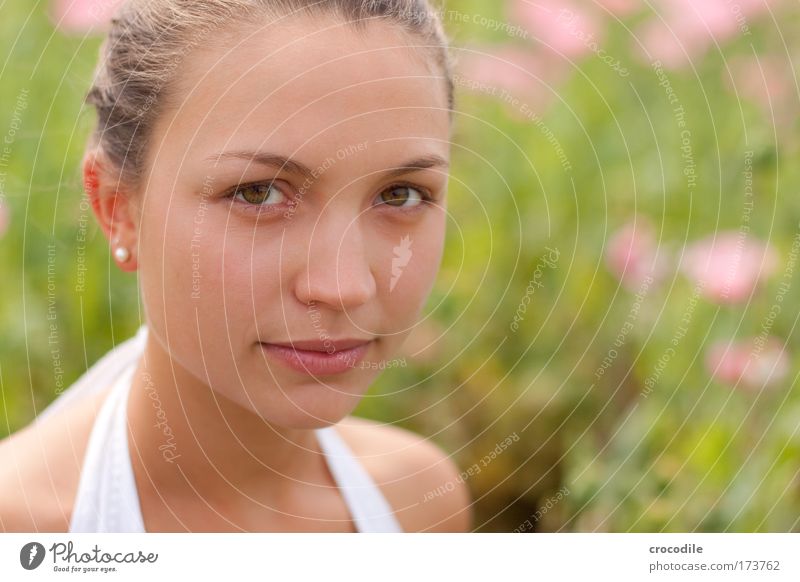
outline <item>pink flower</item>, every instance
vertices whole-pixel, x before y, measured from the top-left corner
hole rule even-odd
[[[775,118],[775,123],[778,128],[790,125],[794,115],[794,88],[792,72],[783,61],[773,56],[757,56],[738,56],[729,60],[729,72],[725,70],[724,79],[730,88],[737,96],[751,101],[760,106],[766,117],[771,120]]]
[[[685,252],[681,265],[683,272],[697,285],[702,286],[702,294],[710,300],[720,303],[736,303],[747,299],[752,293],[759,282],[773,273],[777,265],[777,255],[771,247],[737,232],[730,231],[714,235],[690,245]]]
[[[606,263],[608,268],[628,289],[633,291],[637,290],[650,278],[654,281],[660,279],[664,275],[665,255],[663,249],[659,255],[658,245],[655,235],[655,231],[650,221],[643,217],[637,217],[622,227],[609,239],[606,251]]]
[[[99,32],[108,28],[111,18],[123,0],[54,0],[51,10],[51,18],[58,29],[67,34],[82,34]]]
[[[655,7],[657,13],[638,29],[637,37],[646,50],[643,56],[649,60],[659,60],[667,67],[678,68],[687,64],[694,58],[701,56],[716,43],[722,43],[737,35],[746,33],[749,29],[750,19],[769,9],[766,0],[738,0],[734,3],[727,0],[658,0]],[[776,0],[772,5],[776,4],[781,0]]]
[[[469,51],[465,51],[459,62],[458,67],[460,74],[464,76],[460,81],[469,88],[476,91],[488,93],[497,88],[505,89],[512,93],[521,94],[533,93],[541,89],[540,75],[544,72],[545,66],[541,59],[529,51],[509,46],[503,47],[472,47]]]
[[[478,93],[485,94],[506,104],[514,114],[521,118],[549,102],[555,94],[551,84],[557,83],[562,70],[560,67],[550,67],[546,60],[530,51],[510,46],[475,47],[463,53],[458,65],[456,84]]]
[[[8,228],[10,221],[10,213],[6,204],[0,202],[0,238],[4,235]]]
[[[591,50],[591,43],[600,44],[602,34],[596,16],[569,0],[516,0],[511,3],[510,13],[511,19],[519,23],[531,33],[533,40],[556,54],[572,58],[584,55]]]
[[[739,384],[745,388],[752,390],[756,390],[776,384],[785,378],[789,371],[789,360],[782,343],[776,338],[771,337],[764,339],[759,339],[737,342],[717,342],[708,350],[706,358],[706,366],[711,376],[721,382],[732,385]]]

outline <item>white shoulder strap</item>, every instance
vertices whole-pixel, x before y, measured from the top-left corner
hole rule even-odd
[[[335,429],[335,425],[315,430],[326,458],[329,467],[341,491],[353,517],[358,532],[373,532],[398,533],[403,531],[394,515],[393,510],[374,481],[354,455],[352,451]]]
[[[118,377],[100,411],[90,434],[70,523],[70,532],[104,533],[109,532],[140,533],[145,531],[128,448],[126,404],[135,367],[132,365]]]

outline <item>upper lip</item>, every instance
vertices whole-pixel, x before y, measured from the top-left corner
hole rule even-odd
[[[332,339],[322,340],[318,339],[312,340],[305,340],[286,342],[260,342],[287,347],[293,347],[294,349],[301,350],[327,352],[345,350],[371,342],[373,338],[342,338],[340,339]]]

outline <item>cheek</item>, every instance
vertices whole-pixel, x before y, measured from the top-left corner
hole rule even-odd
[[[215,286],[218,304],[217,309],[224,306],[231,326],[237,326],[239,332],[243,332],[251,337],[259,322],[277,317],[281,306],[281,281],[286,282],[279,272],[281,261],[279,235],[277,240],[271,236],[262,236],[270,227],[259,226],[260,232],[256,232],[253,226],[234,226],[229,223],[223,240],[219,240],[208,252],[213,255]]]
[[[233,327],[237,323],[224,308],[222,287],[226,274],[223,268],[225,237],[225,213],[215,212],[209,203],[202,205],[195,201],[180,203],[173,201],[172,205],[156,203],[145,209],[140,236],[140,277],[142,297],[151,327],[163,338],[168,337],[177,357],[186,368],[193,369],[192,361],[200,362],[231,351],[227,346],[236,336],[226,333],[226,327]],[[234,284],[225,283],[227,288],[235,288]],[[230,301],[238,301],[240,297],[231,297]]]
[[[443,251],[445,230],[444,213],[440,211],[431,211],[426,219],[415,225],[406,229],[401,228],[394,230],[391,238],[384,238],[373,264],[377,266],[373,269],[378,287],[378,298],[384,310],[393,321],[393,328],[398,331],[412,327],[424,306],[438,275]]]

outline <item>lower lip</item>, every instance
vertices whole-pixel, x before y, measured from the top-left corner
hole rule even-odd
[[[354,369],[363,358],[372,343],[371,341],[349,349],[337,351],[333,353],[305,350],[298,350],[290,347],[264,343],[260,344],[265,353],[284,363],[296,371],[306,374],[320,375],[339,374]]]

